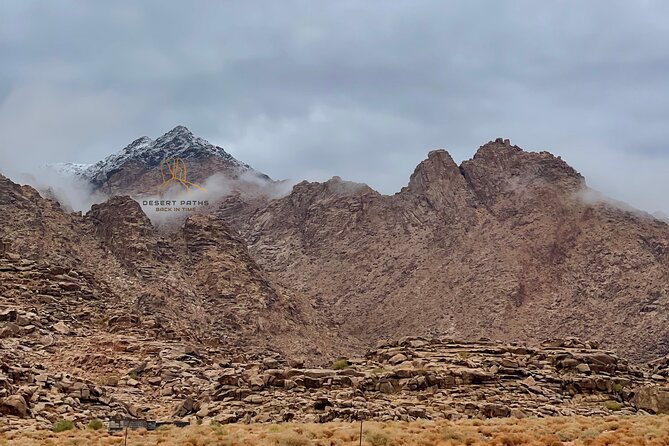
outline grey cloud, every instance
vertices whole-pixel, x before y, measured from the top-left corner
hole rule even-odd
[[[179,123],[275,178],[324,180],[334,175],[365,182],[387,194],[402,188],[415,165],[433,148],[446,147],[458,161],[470,157],[479,145],[500,135],[527,149],[550,150],[576,166],[598,190],[651,211],[659,209],[669,213],[669,198],[657,193],[667,187],[669,116],[669,28],[669,4],[661,1],[485,1],[451,2],[422,0],[378,1],[260,1],[238,2],[200,1],[176,4],[159,1],[80,2],[70,1],[4,1],[0,17],[0,171],[27,169],[37,160],[90,162],[102,157],[142,135],[157,136]]]

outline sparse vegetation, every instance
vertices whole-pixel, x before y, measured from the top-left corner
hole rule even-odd
[[[632,445],[663,446],[669,444],[669,416],[627,416],[614,415],[607,417],[581,417],[527,418],[523,419],[503,418],[486,420],[395,422],[364,422],[363,445],[370,446],[511,446],[625,446]],[[159,429],[155,431],[138,430],[129,432],[128,446],[217,446],[221,445],[270,446],[357,446],[359,442],[359,424],[334,422],[321,424],[301,424],[291,423],[269,424],[233,424],[223,427],[217,424],[176,428]],[[45,431],[31,432],[19,432],[15,430],[0,434],[0,446],[103,446],[122,445],[122,434],[110,434],[103,430],[71,430],[74,426],[70,421],[61,421],[54,425],[54,432],[59,427],[58,433]]]
[[[371,430],[366,432],[364,436],[365,440],[371,444],[371,446],[387,446],[389,443],[389,438],[387,434],[381,431]]]
[[[74,429],[74,424],[72,421],[68,420],[61,420],[54,423],[52,431],[57,433],[66,431]]]
[[[334,362],[332,367],[333,367],[334,370],[341,370],[346,368],[350,365],[347,359],[338,359],[338,360]]]
[[[615,401],[606,401],[604,405],[608,410],[613,411],[619,411],[622,409],[622,405],[619,403]]]
[[[448,426],[450,427],[445,428],[442,433],[442,438],[445,440],[462,441],[464,437],[463,434],[456,429],[452,427]]]
[[[617,383],[614,383],[612,387],[612,392],[616,394],[621,394],[623,390],[623,386],[621,384]]]
[[[90,420],[87,426],[88,429],[95,430],[100,430],[104,428],[104,424],[101,420],[97,419],[94,419]]]
[[[275,444],[278,446],[308,446],[311,444],[309,439],[294,433],[292,434],[285,434],[278,436],[275,440]]]

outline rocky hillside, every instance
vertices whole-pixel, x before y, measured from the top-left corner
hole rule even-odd
[[[331,330],[323,330],[321,321],[304,298],[273,283],[249,254],[244,240],[222,220],[206,215],[192,215],[175,231],[158,233],[136,202],[127,196],[117,196],[92,208],[87,214],[65,213],[56,202],[43,198],[31,187],[18,185],[0,175],[0,309],[24,310],[36,314],[41,325],[31,324],[36,333],[41,326],[48,327],[61,323],[73,330],[84,329],[92,333],[135,333],[160,339],[173,339],[221,346],[232,349],[237,347],[271,349],[289,355],[316,358],[337,349],[338,343]],[[10,332],[18,336],[24,332],[15,328]]]
[[[112,172],[105,181],[113,197],[84,214],[65,212],[57,202],[0,175],[0,415],[0,430],[32,425],[45,428],[63,417],[82,423],[91,418],[143,418],[169,420],[234,422],[443,419],[649,412],[669,411],[669,225],[651,217],[593,201],[581,174],[548,152],[528,153],[502,139],[482,145],[474,157],[458,166],[446,151],[433,151],[414,171],[407,186],[393,196],[382,195],[367,186],[336,177],[324,183],[301,182],[284,198],[232,192],[212,213],[192,214],[177,225],[155,228],[136,200],[113,192],[141,184],[148,176]],[[170,137],[184,158],[190,153],[182,128]],[[160,142],[127,153],[144,156],[162,147]]]
[[[647,360],[669,353],[669,225],[649,216],[583,198],[589,193],[583,177],[561,159],[546,152],[527,152],[499,138],[480,147],[473,158],[458,166],[445,150],[434,151],[415,169],[407,186],[393,196],[383,196],[365,185],[346,182],[336,177],[324,183],[301,182],[288,196],[274,201],[247,203],[233,197],[222,205],[218,215],[240,231],[249,244],[250,253],[273,279],[306,296],[335,327],[370,344],[382,337],[417,335],[464,337],[486,336],[494,339],[535,341],[553,337],[574,336],[594,340],[626,357]]]

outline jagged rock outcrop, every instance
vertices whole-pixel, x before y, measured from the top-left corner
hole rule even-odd
[[[451,215],[446,215],[446,218],[452,218],[454,213],[461,217],[465,214],[472,214],[472,208],[476,207],[476,196],[469,187],[458,166],[453,160],[448,152],[444,150],[430,151],[427,159],[419,164],[411,176],[407,187],[402,189],[401,194],[422,200],[433,209],[437,211],[443,211],[448,210]]]
[[[127,196],[115,196],[103,203],[93,205],[86,217],[94,226],[95,235],[102,239],[103,243],[123,262],[130,267],[136,267],[136,262],[140,263],[144,259],[160,255],[158,237],[149,220],[142,210],[138,202]]]

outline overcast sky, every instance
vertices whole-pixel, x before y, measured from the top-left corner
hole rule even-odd
[[[471,157],[480,145],[500,135],[528,150],[550,150],[577,168],[594,188],[645,210],[669,210],[669,1],[471,1],[422,0],[298,1],[51,1],[3,0],[0,6],[0,171],[11,172],[54,161],[95,162],[144,134],[153,138],[180,124],[274,178],[323,180],[335,175],[367,183],[384,193],[393,193],[405,185],[414,167],[433,148],[446,148],[458,162]]]

